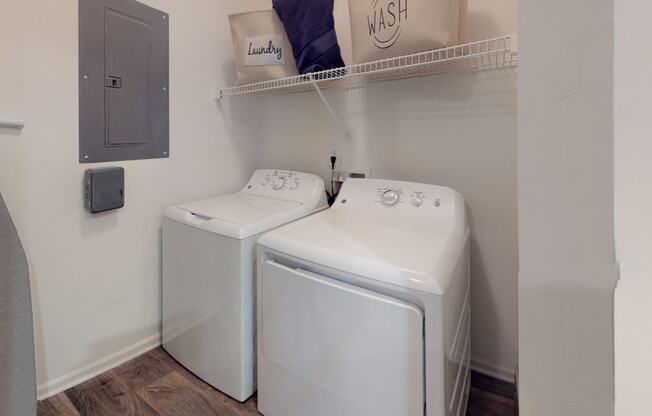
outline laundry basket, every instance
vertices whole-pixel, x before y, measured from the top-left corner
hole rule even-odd
[[[354,63],[362,63],[455,45],[459,40],[460,0],[349,0],[349,8],[351,23],[352,49]]]
[[[234,55],[236,74],[236,85],[240,85],[297,75],[298,74],[290,43],[282,23],[274,10],[264,10],[230,15],[229,19],[234,49]]]

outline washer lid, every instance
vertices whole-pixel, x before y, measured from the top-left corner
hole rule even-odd
[[[300,202],[288,201],[241,193],[236,193],[207,199],[181,205],[176,208],[207,219],[215,220],[216,219],[240,225],[246,225],[269,217],[284,211],[290,210],[302,206]]]
[[[316,207],[307,208],[304,204],[291,201],[287,201],[241,193],[236,193],[198,201],[181,205],[167,209],[164,213],[164,217],[210,232],[238,239],[244,239],[295,220],[311,213]]]
[[[323,266],[393,285],[439,295],[443,294],[465,249],[468,233],[464,216],[464,202],[460,195],[447,188],[418,186],[429,202],[416,206],[407,203],[386,207],[378,201],[378,195],[384,193],[388,187],[409,195],[415,185],[390,181],[367,180],[358,182],[346,182],[335,205],[330,209],[267,233],[258,241],[260,245],[282,253]]]
[[[325,209],[327,205],[323,180],[317,176],[300,172],[265,169],[257,169],[241,192],[214,197],[169,208],[163,214],[167,218],[215,233],[235,238],[242,239],[261,233],[315,212]]]

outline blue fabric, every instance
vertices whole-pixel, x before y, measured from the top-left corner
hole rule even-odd
[[[273,0],[273,6],[283,23],[289,38],[299,73],[303,74],[342,67],[345,65],[342,58],[335,31],[333,14],[334,0]]]

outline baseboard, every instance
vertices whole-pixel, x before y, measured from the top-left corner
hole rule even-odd
[[[480,358],[474,357],[471,360],[471,368],[472,370],[497,379],[511,383],[515,383],[516,375],[516,369],[509,369],[499,366]]]
[[[161,334],[156,334],[118,351],[72,371],[59,377],[37,386],[37,396],[39,401],[46,399],[114,368],[161,345]]]
[[[161,334],[156,334],[123,349],[70,372],[47,382],[37,386],[37,396],[39,401],[43,400],[55,395],[114,368],[161,345]],[[515,370],[506,369],[474,356],[471,360],[471,369],[478,372],[497,379],[512,383],[515,382],[516,375]]]

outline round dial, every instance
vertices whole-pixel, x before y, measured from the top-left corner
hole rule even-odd
[[[413,196],[411,200],[412,204],[416,207],[420,207],[421,206],[423,202],[423,198],[420,196],[417,195]]]
[[[272,183],[272,186],[274,190],[279,190],[285,186],[286,180],[284,177],[278,177],[274,179]]]
[[[382,194],[381,199],[382,204],[386,206],[392,206],[396,205],[399,201],[400,198],[399,193],[393,190],[387,190]]]

